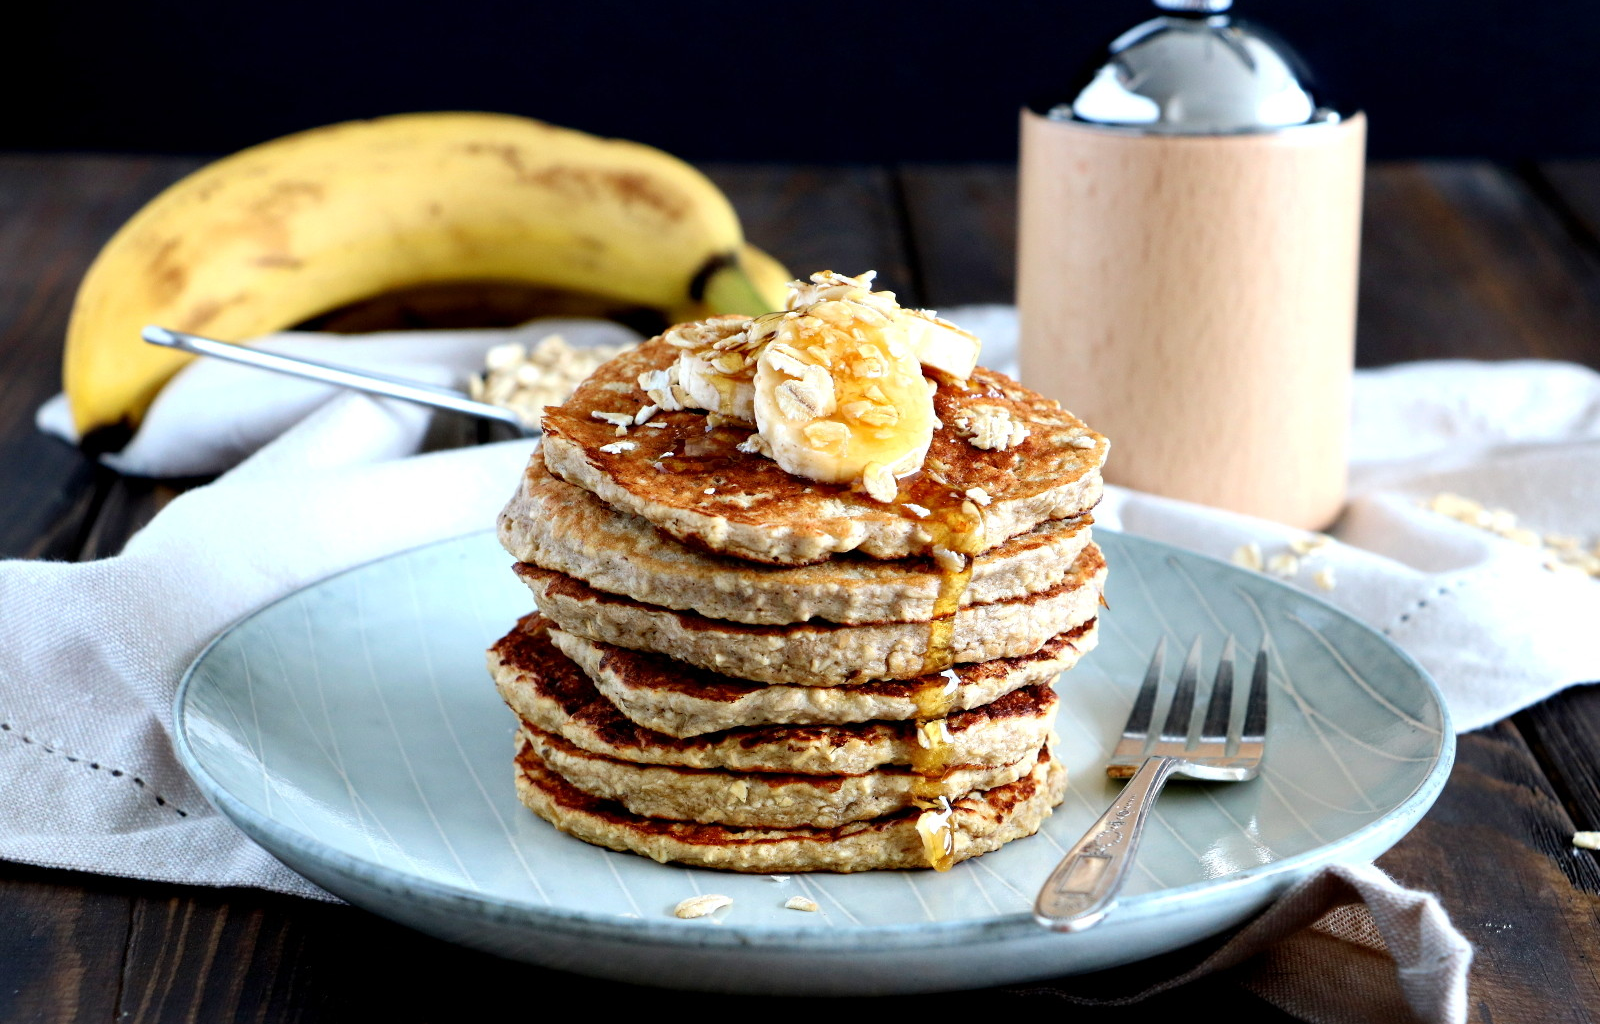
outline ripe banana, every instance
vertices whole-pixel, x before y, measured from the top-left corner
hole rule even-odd
[[[659,150],[626,141],[604,139],[515,116],[477,113],[423,113],[344,123],[277,139],[208,165],[164,191],[131,219],[104,247],[81,284],[69,324],[64,363],[64,384],[80,436],[107,427],[134,426],[158,390],[188,356],[140,343],[139,330],[148,323],[237,341],[282,329],[338,307],[400,289],[453,281],[509,281],[584,292],[662,310],[673,322],[719,312],[761,313],[781,307],[786,273],[769,257],[744,245],[737,217],[724,196],[698,171]]]

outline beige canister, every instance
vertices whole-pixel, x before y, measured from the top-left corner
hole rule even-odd
[[[1107,68],[1091,78],[1070,109],[1022,112],[1018,298],[1022,378],[1113,439],[1106,475],[1109,482],[1316,529],[1336,518],[1344,498],[1366,120],[1318,107],[1286,56],[1273,66],[1261,53],[1283,54],[1280,43],[1214,11],[1209,12],[1160,18],[1125,35]],[[1264,109],[1299,121],[1287,125],[1254,123]],[[1147,118],[1144,123],[1104,123],[1085,118],[1094,115]],[[1199,46],[1211,46],[1202,64],[1184,68]],[[1231,54],[1244,66],[1217,66]]]

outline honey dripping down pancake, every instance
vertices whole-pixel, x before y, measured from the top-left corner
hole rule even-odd
[[[916,824],[931,868],[947,872],[954,864],[954,812],[948,797],[943,795],[941,781],[951,768],[952,745],[946,720],[953,709],[958,682],[953,671],[955,615],[973,575],[973,567],[984,536],[981,507],[970,498],[956,495],[947,488],[906,486],[904,481],[895,502],[904,514],[914,514],[905,508],[908,502],[928,511],[925,521],[935,534],[934,562],[940,573],[938,596],[928,625],[929,635],[921,680],[913,695],[918,711],[915,723],[918,742],[912,767],[918,778],[915,803],[923,810]]]
[[[786,311],[683,323],[609,362],[544,418],[544,443],[500,520],[500,535],[574,684],[560,700],[544,662],[491,655],[491,669],[524,726],[518,791],[538,815],[585,840],[662,859],[752,871],[769,862],[809,871],[923,866],[938,871],[1035,831],[1061,798],[1065,770],[1048,754],[1055,698],[1019,695],[987,704],[1052,665],[1064,670],[1091,646],[1106,564],[1088,534],[1108,442],[1055,403],[977,364],[979,339],[927,311],[905,309],[870,281],[825,272],[792,284]],[[974,759],[977,720],[1020,757]]]

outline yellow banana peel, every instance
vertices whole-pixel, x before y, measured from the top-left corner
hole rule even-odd
[[[726,312],[759,313],[782,308],[788,273],[769,256],[745,244],[736,214],[722,193],[699,171],[660,150],[502,114],[446,112],[399,115],[329,126],[270,141],[203,167],[158,195],[113,236],[90,267],[71,310],[64,359],[64,385],[80,437],[109,428],[133,428],[162,385],[189,356],[141,343],[139,330],[149,324],[236,341],[278,331],[349,303],[408,288],[455,281],[504,281],[584,292],[679,316]]]

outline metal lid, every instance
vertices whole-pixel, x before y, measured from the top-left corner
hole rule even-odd
[[[1093,123],[1153,134],[1226,134],[1271,131],[1298,125],[1339,120],[1338,114],[1317,104],[1304,64],[1285,43],[1261,27],[1217,13],[1230,7],[1232,0],[1156,0],[1157,6],[1185,14],[1165,14],[1137,26],[1112,42],[1106,62],[1094,69],[1073,101],[1049,109],[1050,118]]]

